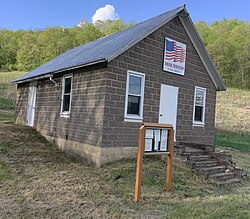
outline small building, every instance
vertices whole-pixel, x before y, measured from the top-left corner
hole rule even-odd
[[[13,83],[17,83],[16,123],[26,124],[33,127],[49,140],[57,144],[60,149],[69,153],[79,155],[95,163],[99,166],[112,161],[127,157],[135,156],[137,151],[138,129],[142,122],[148,122],[172,124],[175,130],[175,141],[212,145],[214,140],[216,92],[226,90],[225,86],[210,58],[204,45],[185,7],[182,6],[140,23],[129,28],[69,50],[17,79]]]

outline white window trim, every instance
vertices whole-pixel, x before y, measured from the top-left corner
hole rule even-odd
[[[143,118],[143,113],[144,95],[145,78],[145,74],[129,70],[128,69],[127,74],[126,89],[125,104],[124,117],[124,121],[131,122],[142,122]],[[140,116],[136,115],[128,114],[127,112],[128,100],[129,82],[129,77],[131,75],[135,75],[133,76],[141,77],[142,78],[141,83],[142,81],[141,88],[141,93],[140,110]]]
[[[69,118],[70,116],[71,109],[72,93],[73,77],[72,75],[67,75],[63,77],[62,86],[61,104],[61,108],[60,117],[62,117]],[[64,92],[65,90],[65,79],[67,78],[71,78],[71,87],[70,96],[70,100],[69,111],[62,111],[63,109]]]
[[[201,87],[197,86],[195,86],[194,98],[193,113],[193,126],[199,126],[204,127],[205,125],[205,119],[206,103],[206,88]],[[204,92],[203,105],[203,109],[202,122],[198,121],[195,121],[195,109],[196,95],[196,91],[197,89],[205,91]]]

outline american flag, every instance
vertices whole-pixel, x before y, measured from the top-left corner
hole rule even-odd
[[[168,60],[173,60],[175,62],[179,62],[181,63],[185,61],[185,55],[186,51],[181,46],[177,46],[175,41],[169,41],[167,38],[166,40],[166,55],[165,59]]]

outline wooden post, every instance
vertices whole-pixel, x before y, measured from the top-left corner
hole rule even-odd
[[[172,183],[172,169],[173,155],[174,139],[174,131],[172,127],[169,131],[170,131],[169,142],[169,152],[170,152],[167,156],[167,172],[166,177],[167,175],[166,182],[166,191],[169,192],[171,191]]]
[[[167,165],[166,172],[167,170],[166,177],[166,190],[167,192],[171,191],[172,179],[172,165],[173,157],[174,137],[174,133],[173,126],[168,124],[147,123],[145,123],[139,128],[138,149],[137,159],[136,174],[135,186],[134,197],[134,202],[136,203],[139,201],[141,193],[141,185],[142,173],[143,161],[143,157],[145,153],[145,146],[146,130],[147,128],[158,129],[168,129],[170,133],[169,134],[169,146],[168,151],[160,152],[162,151],[156,152],[151,152],[151,153],[147,151],[146,155],[154,155],[167,154]]]
[[[142,173],[143,159],[145,143],[145,130],[144,126],[141,126],[139,130],[138,148],[137,160],[136,173],[135,191],[134,194],[134,202],[136,202],[136,204],[139,200],[141,192],[141,183]]]

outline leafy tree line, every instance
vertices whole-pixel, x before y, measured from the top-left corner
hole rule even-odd
[[[204,22],[198,22],[195,24],[197,29],[217,68],[227,86],[245,89],[250,89],[250,23],[242,21],[236,19],[228,20],[224,19],[224,20],[215,22],[209,25]]]
[[[0,29],[0,70],[23,70],[28,71],[44,63],[69,49],[86,43],[104,36],[124,29],[135,23],[125,24],[121,19],[113,21],[98,22],[94,24],[90,24],[82,19],[79,26],[71,28],[59,27],[51,27],[41,30],[23,30],[13,31],[4,29]],[[250,23],[235,19],[229,20],[215,21],[209,25],[204,22],[196,22],[195,25],[216,66],[227,86],[231,87],[244,88],[250,89]]]
[[[133,23],[125,24],[120,18],[119,20],[102,22],[100,21],[96,22],[95,25],[88,23],[84,20],[80,22],[80,25],[72,28],[58,27],[49,27],[42,30],[23,30],[13,31],[4,29],[0,29],[0,70],[10,71],[15,70],[29,71],[55,57],[67,50],[94,40],[104,36],[126,28],[134,24]]]

